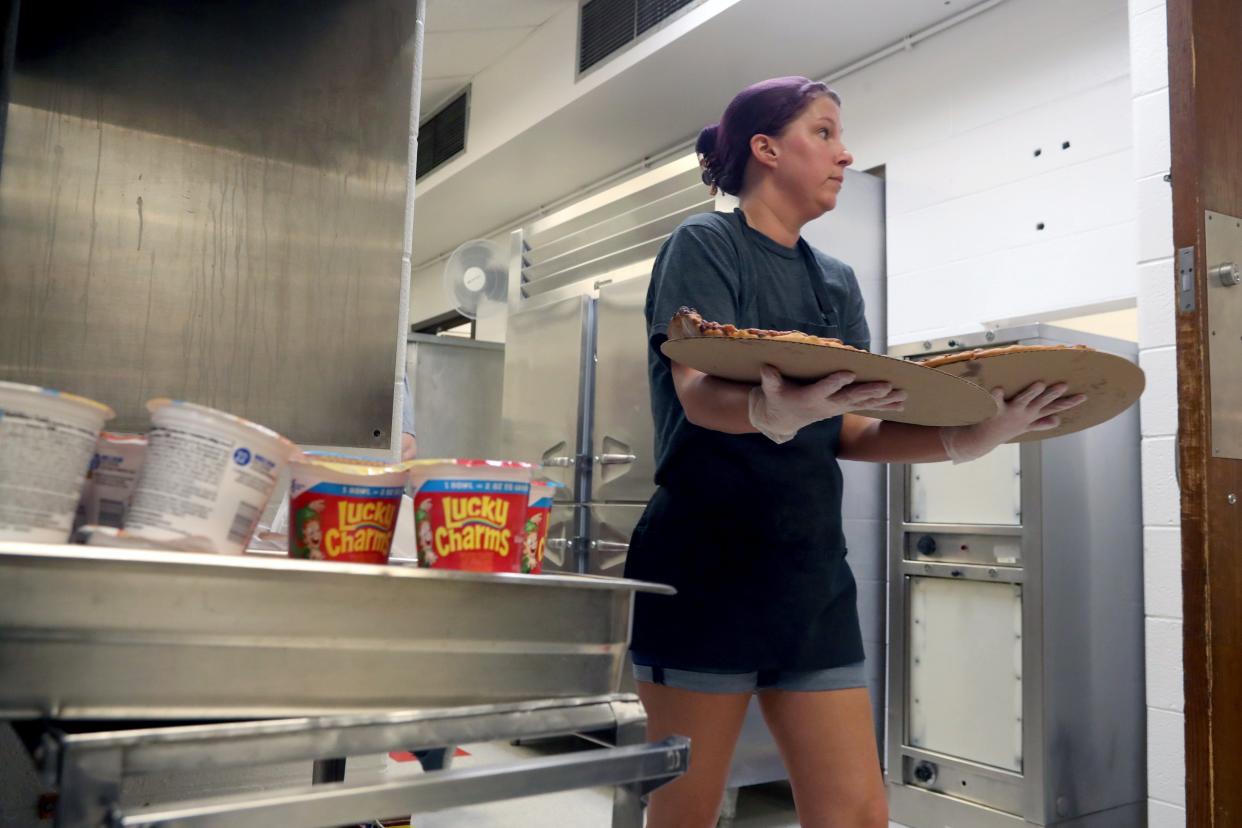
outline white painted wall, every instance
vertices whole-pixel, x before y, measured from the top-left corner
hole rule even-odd
[[[1147,375],[1147,389],[1141,402],[1146,638],[1149,825],[1153,828],[1181,828],[1186,825],[1183,702],[1180,496],[1174,469],[1177,426],[1177,387],[1171,187],[1163,180],[1170,167],[1166,21],[1164,0],[1130,0],[1131,81],[1134,140],[1134,177],[1137,184],[1137,260],[1140,363]]]
[[[984,322],[1034,314],[1063,315],[1066,309],[1134,299],[1136,290],[1132,250],[1136,221],[1131,152],[1127,15],[1124,0],[1012,0],[915,48],[840,81],[847,138],[861,168],[885,163],[888,177],[889,343],[898,343],[983,329]]]

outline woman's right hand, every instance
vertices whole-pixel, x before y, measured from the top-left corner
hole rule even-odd
[[[894,389],[890,382],[873,382],[855,383],[856,376],[851,372],[837,372],[815,383],[803,385],[787,381],[775,367],[766,365],[761,368],[761,385],[751,390],[749,397],[749,419],[754,428],[778,444],[792,439],[801,428],[816,422],[860,410],[902,410],[907,392]]]
[[[1083,393],[1066,396],[1068,385],[1062,381],[1048,385],[1041,381],[1032,384],[1022,391],[1007,399],[1003,388],[993,388],[992,394],[998,405],[998,414],[973,426],[942,427],[940,431],[941,441],[948,457],[955,464],[971,461],[989,453],[1000,445],[1029,432],[1050,430],[1060,426],[1060,414],[1085,402],[1087,398]]]

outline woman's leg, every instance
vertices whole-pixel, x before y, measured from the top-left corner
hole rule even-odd
[[[869,695],[865,687],[829,691],[809,691],[766,690],[759,693],[760,706],[789,773],[800,823],[803,828],[889,828],[887,802],[880,768]]]
[[[692,691],[640,681],[636,687],[647,713],[647,734],[649,740],[659,740],[675,734],[691,738],[690,764],[686,773],[652,792],[647,812],[646,828],[713,828],[723,795],[734,748],[744,720],[751,693],[713,693]]]

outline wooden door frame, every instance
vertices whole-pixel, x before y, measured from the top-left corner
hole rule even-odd
[[[1194,247],[1195,309],[1176,312],[1183,581],[1185,737],[1187,826],[1242,826],[1242,600],[1242,460],[1212,458],[1207,309],[1206,305],[1205,210],[1242,217],[1242,64],[1238,60],[1242,34],[1242,4],[1237,0],[1167,0],[1168,50],[1174,247]],[[1168,276],[1176,284],[1176,263]]]

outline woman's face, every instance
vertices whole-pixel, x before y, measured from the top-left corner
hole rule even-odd
[[[842,121],[839,107],[830,97],[818,96],[771,141],[776,153],[772,171],[782,191],[789,194],[812,217],[834,209],[844,178],[844,170],[853,163],[853,157],[842,142]]]

